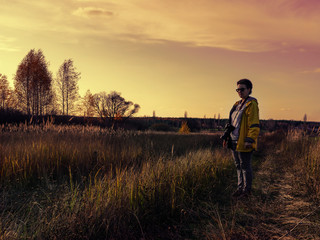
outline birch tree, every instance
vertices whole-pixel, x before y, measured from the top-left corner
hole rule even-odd
[[[8,108],[8,102],[10,91],[9,87],[9,83],[7,79],[7,76],[0,73],[0,109],[4,109]]]
[[[79,98],[79,92],[78,81],[80,78],[80,74],[81,73],[77,72],[72,59],[66,59],[60,67],[57,73],[56,84],[57,82],[58,89],[57,98],[61,106],[62,114],[64,115],[68,115],[74,111],[75,107],[75,103]]]
[[[85,117],[93,117],[95,113],[94,104],[94,99],[93,95],[89,89],[86,93],[82,100],[82,107],[83,113]]]

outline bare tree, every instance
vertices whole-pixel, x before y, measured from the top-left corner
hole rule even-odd
[[[123,97],[122,98],[120,93],[113,91],[109,94],[107,94],[104,92],[99,93],[94,95],[93,99],[94,101],[94,107],[96,111],[99,115],[102,118],[106,119],[111,126],[113,127],[114,125],[117,120],[121,120],[123,121],[133,116],[133,115],[139,111],[140,107],[138,104],[132,104],[134,103],[130,101],[126,101]]]
[[[9,87],[8,96],[6,102],[6,108],[9,109],[18,109],[18,107],[19,103],[16,97],[15,91],[13,90]]]
[[[104,118],[107,114],[106,115],[107,109],[107,105],[108,97],[106,93],[107,92],[99,92],[101,93],[94,94],[93,97],[93,105],[96,112],[101,118]]]
[[[63,62],[58,71],[56,81],[58,88],[58,101],[60,102],[62,110],[62,114],[64,115],[68,115],[74,110],[75,106],[75,102],[78,100],[79,96],[78,80],[80,79],[80,73],[76,71],[76,69],[74,66],[73,61],[72,59],[68,59]]]
[[[48,63],[45,58],[41,50],[37,51],[33,49],[29,51],[29,52],[21,62],[17,70],[14,80],[15,91],[17,99],[19,102],[19,108],[24,111],[28,114],[37,115],[42,115],[47,113],[50,111],[49,107],[52,101],[53,96],[52,85],[52,75],[48,68]]]
[[[95,112],[94,105],[94,97],[90,90],[87,90],[86,94],[85,95],[82,100],[82,111],[83,109],[84,116],[89,117],[93,117]]]
[[[9,83],[7,79],[7,76],[0,73],[0,109],[4,109],[8,108],[8,101],[10,93]]]

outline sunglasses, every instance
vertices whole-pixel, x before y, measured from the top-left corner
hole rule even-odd
[[[247,88],[239,88],[235,90],[238,92],[242,92]]]

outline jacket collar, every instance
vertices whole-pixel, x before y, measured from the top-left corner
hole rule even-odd
[[[250,95],[246,101],[246,106],[248,106],[253,100],[256,101],[257,101],[257,99],[253,97],[250,97]],[[235,105],[235,106],[242,103],[240,102],[243,100],[240,100],[236,102]]]

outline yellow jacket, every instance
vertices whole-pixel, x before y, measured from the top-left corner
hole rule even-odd
[[[241,152],[249,152],[253,150],[257,150],[257,141],[260,130],[259,119],[259,111],[258,104],[256,99],[250,96],[247,100],[245,108],[243,112],[240,125],[239,136],[237,144],[236,151]],[[230,113],[230,117],[237,105],[241,103],[241,99],[240,101],[236,102],[233,107]],[[245,142],[253,143],[251,148],[245,148]]]

